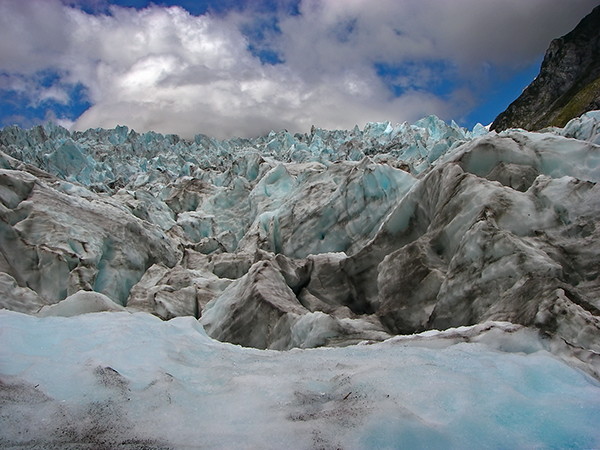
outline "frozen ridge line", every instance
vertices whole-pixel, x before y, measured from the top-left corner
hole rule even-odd
[[[403,167],[415,173],[421,172],[432,162],[449,149],[487,132],[479,123],[471,132],[452,122],[450,126],[433,115],[411,124],[404,123],[393,126],[390,122],[368,123],[362,131],[357,126],[351,130],[328,130],[313,128],[309,134],[291,134],[286,131],[275,132],[253,139],[236,138],[227,140],[218,140],[205,135],[198,135],[191,141],[176,136],[149,132],[140,134],[121,125],[112,130],[92,129],[82,132],[72,132],[51,123],[26,130],[15,127],[7,127],[0,131],[0,143],[4,152],[24,162],[30,163],[67,181],[77,182],[100,192],[111,192],[121,187],[138,188],[151,182],[168,183],[185,176],[206,178],[212,170],[221,173],[232,169],[252,182],[260,160],[265,158],[284,163],[320,162],[327,165],[339,161],[359,161],[368,156],[385,161],[391,159],[403,162]]]

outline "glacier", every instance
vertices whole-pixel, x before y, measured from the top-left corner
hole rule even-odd
[[[489,322],[479,325],[393,338],[381,343],[334,348],[296,349],[285,352],[244,348],[210,339],[195,319],[183,316],[164,322],[148,313],[104,312],[71,317],[39,317],[0,310],[1,424],[0,446],[4,448],[127,448],[131,449],[228,448],[252,449],[309,448],[377,449],[392,448],[597,448],[600,444],[597,422],[600,411],[599,382],[555,359],[532,329],[503,322]]]
[[[591,111],[564,126],[531,132],[513,128],[496,134],[479,125],[470,131],[431,115],[413,124],[369,123],[361,130],[325,130],[313,127],[309,133],[274,132],[252,139],[217,140],[201,134],[190,140],[152,132],[140,134],[125,127],[74,132],[49,124],[26,130],[11,126],[0,130],[0,304],[0,379],[4,446],[129,445],[133,448],[180,448],[184,446],[229,447],[227,439],[248,439],[247,448],[276,448],[298,442],[297,448],[498,447],[598,447],[600,438],[592,419],[599,415],[600,343],[600,111]],[[68,425],[79,413],[87,419],[78,427]],[[207,426],[199,430],[188,416],[199,417]],[[213,416],[201,406],[207,402],[219,412]],[[22,424],[33,422],[46,424],[35,430]]]

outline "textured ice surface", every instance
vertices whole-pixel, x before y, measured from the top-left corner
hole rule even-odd
[[[470,132],[431,116],[413,124],[372,123],[349,131],[312,129],[309,134],[271,133],[260,138],[220,141],[201,135],[190,141],[154,133],[139,134],[124,127],[75,133],[54,126],[0,130],[0,307],[27,314],[0,310],[0,446],[11,448],[192,448],[597,448],[600,444],[597,421],[600,411],[600,153],[597,111],[572,120],[566,127],[535,134],[513,129],[495,135],[478,126]]]
[[[200,134],[191,142],[174,135],[163,135],[152,132],[141,134],[123,127],[107,130],[99,129],[70,133],[64,129],[51,124],[27,130],[11,127],[4,128],[0,133],[0,145],[5,153],[63,178],[100,190],[112,191],[119,187],[136,188],[156,182],[167,184],[185,176],[192,176],[210,180],[216,185],[229,183],[233,177],[241,177],[251,182],[264,173],[264,158],[286,163],[319,162],[327,165],[336,161],[360,161],[366,156],[386,158],[390,156],[415,172],[420,172],[446,151],[482,133],[481,126],[470,132],[452,122],[450,126],[433,115],[412,125],[404,123],[393,126],[388,122],[367,124],[362,132],[357,126],[352,130],[326,130],[313,128],[309,134],[290,134],[286,131],[276,132],[254,139],[233,139],[220,141]]]
[[[380,344],[283,352],[252,350],[211,340],[193,318],[177,318],[165,323],[148,314],[106,313],[87,314],[76,318],[37,318],[14,312],[0,311],[0,447],[39,448],[265,448],[343,448],[352,449],[413,448],[598,448],[600,441],[597,419],[600,414],[600,385],[590,377],[552,357],[535,331],[506,323],[494,323],[392,339]]]
[[[586,141],[600,145],[600,111],[591,111],[584,114],[580,118],[575,118],[568,122],[564,129],[557,129],[558,133],[564,136]]]
[[[600,288],[600,152],[597,140],[599,115],[592,111],[561,128],[535,134],[519,130],[489,133],[481,126],[469,131],[431,116],[412,124],[369,123],[363,130],[313,130],[306,134],[275,132],[258,138],[221,141],[202,135],[189,142],[173,135],[139,134],[124,127],[73,133],[51,125],[26,131],[11,127],[0,130],[0,305],[30,314],[81,290],[98,292],[131,311],[148,311],[164,319],[182,316],[198,317],[210,335],[233,343],[271,349],[350,344],[363,340],[380,340],[392,335],[499,320],[519,323],[559,337],[590,373],[598,375]]]
[[[76,189],[65,189],[61,181],[39,178],[25,171],[0,169],[0,184],[3,194],[0,212],[0,270],[13,278],[20,287],[32,289],[47,303],[55,303],[80,290],[93,290],[104,294],[119,304],[125,304],[131,288],[154,262],[161,262],[170,266],[175,265],[180,256],[176,242],[169,238],[160,228],[151,226],[131,213],[126,207],[112,198],[95,194],[80,187]]]

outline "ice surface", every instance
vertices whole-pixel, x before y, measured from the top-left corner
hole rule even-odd
[[[600,145],[600,111],[591,111],[584,114],[580,118],[575,118],[568,122],[564,129],[557,129],[558,133],[564,136],[590,142],[595,144]]]
[[[98,292],[80,290],[61,301],[55,304],[42,307],[37,314],[41,317],[56,316],[70,317],[82,314],[105,311],[125,311],[125,308],[117,304],[108,297]]]
[[[592,111],[562,128],[536,134],[514,129],[496,135],[479,126],[469,131],[431,116],[412,124],[370,123],[362,130],[326,130],[314,128],[307,134],[273,133],[253,139],[217,140],[200,134],[192,141],[155,133],[139,134],[125,127],[71,133],[53,125],[26,130],[10,127],[0,131],[0,281],[3,306],[30,314],[81,290],[99,292],[130,311],[148,311],[163,319],[189,315],[199,319],[211,336],[234,343],[272,349],[326,345],[349,345],[361,340],[382,340],[390,335],[473,324],[489,320],[504,320],[536,328],[565,342],[564,358],[577,358],[591,374],[599,375],[595,357],[600,329],[600,199],[600,153],[596,138],[600,116]]]
[[[247,349],[210,340],[193,318],[179,318],[164,322],[148,314],[97,313],[71,318],[37,318],[13,312],[0,311],[0,443],[1,447],[40,448],[63,448],[71,446],[150,448],[361,448],[595,448],[599,446],[600,384],[554,358],[534,331],[506,323],[494,323],[389,340],[380,344],[283,352]]]
[[[26,287],[21,287],[14,278],[7,273],[0,273],[0,308],[27,313],[35,313],[43,306],[48,303],[34,291]]]
[[[532,133],[512,129],[496,135],[479,126],[469,131],[431,116],[412,124],[370,123],[362,130],[311,130],[307,135],[276,131],[255,139],[216,140],[200,134],[192,141],[155,133],[139,134],[125,127],[72,133],[52,125],[25,130],[10,127],[0,131],[0,306],[29,315],[0,310],[0,447],[258,448],[594,448],[599,446],[600,378],[600,156],[597,112],[590,112],[561,128]]]
[[[158,261],[173,267],[179,258],[176,244],[158,227],[149,226],[116,201],[85,190],[85,196],[81,196],[79,190],[65,192],[64,185],[56,185],[23,171],[0,169],[0,181],[3,185],[3,207],[0,211],[0,241],[2,245],[1,270],[14,278],[21,287],[31,289],[44,299],[44,303],[54,303],[79,290],[93,290],[103,293],[117,303],[125,304],[132,286],[137,282],[152,263]]]
[[[412,125],[405,123],[392,126],[389,122],[367,124],[363,130],[326,130],[313,128],[310,134],[290,134],[284,131],[252,139],[217,140],[199,134],[193,141],[187,141],[173,135],[163,135],[152,132],[141,134],[123,127],[107,130],[98,129],[72,133],[54,125],[39,126],[27,131],[14,127],[8,127],[0,131],[0,145],[5,153],[54,174],[99,190],[111,192],[120,187],[136,188],[151,183],[168,184],[186,176],[203,178],[212,170],[226,174],[209,180],[215,184],[228,183],[227,176],[235,175],[253,182],[264,170],[261,166],[268,157],[284,163],[299,162],[319,162],[327,164],[337,161],[359,161],[367,155],[390,155],[415,171],[421,171],[446,150],[481,134],[481,127],[477,127],[471,132],[453,123],[449,125],[433,115]],[[435,157],[429,154],[434,145],[437,149]]]
[[[319,286],[315,288],[316,283],[321,284],[319,262],[311,260],[311,268],[299,267],[290,267],[295,263],[280,257],[271,262],[267,260],[256,262],[243,277],[233,282],[218,296],[208,303],[204,309],[200,322],[210,336],[223,341],[264,349],[287,350],[294,347],[307,348],[342,342],[346,345],[365,340],[382,340],[390,336],[380,326],[362,318],[345,317],[345,321],[340,321],[334,309],[341,306],[342,302],[330,301],[325,294],[331,285],[327,286],[319,292]],[[307,296],[313,297],[317,301],[311,303]],[[315,298],[313,294],[319,294],[319,299]]]

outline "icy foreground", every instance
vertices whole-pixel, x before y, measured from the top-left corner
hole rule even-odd
[[[164,322],[146,313],[95,313],[72,318],[38,318],[14,312],[0,312],[1,426],[0,446],[43,448],[244,448],[252,449],[311,448],[377,449],[394,448],[599,448],[600,438],[597,421],[600,416],[600,383],[554,358],[532,330],[505,323],[488,323],[466,328],[393,339],[379,344],[282,352],[243,348],[211,340],[194,318],[178,318]]]
[[[219,141],[200,135],[193,142],[154,133],[138,134],[123,127],[74,133],[52,126],[24,130],[8,127],[0,132],[0,307],[17,312],[0,312],[0,376],[2,445],[74,444],[185,447],[219,447],[280,448],[296,442],[300,448],[471,447],[597,447],[600,364],[600,112],[590,112],[561,128],[533,134],[519,129],[490,134],[480,125],[470,132],[431,116],[413,125],[378,123],[348,131],[311,130],[309,134],[274,133],[255,139]],[[392,337],[422,332],[434,333],[425,337]],[[426,332],[468,326],[457,331]],[[304,349],[324,346],[345,348]]]

